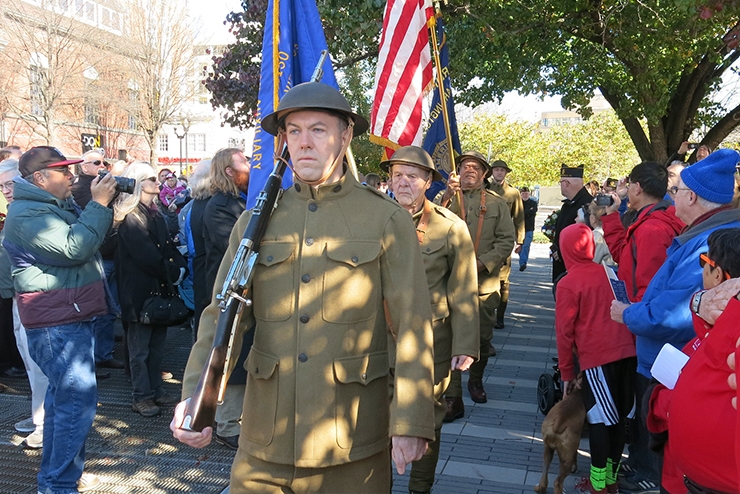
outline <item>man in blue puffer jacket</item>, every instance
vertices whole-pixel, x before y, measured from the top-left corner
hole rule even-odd
[[[692,320],[692,310],[697,311],[699,301],[693,296],[702,289],[702,266],[699,261],[700,255],[708,250],[707,239],[711,232],[719,229],[740,227],[740,211],[731,207],[735,183],[734,176],[740,157],[739,152],[729,149],[721,149],[682,171],[678,184],[669,188],[668,192],[673,196],[677,217],[689,226],[674,239],[667,251],[667,259],[650,282],[641,301],[628,306],[616,301],[612,301],[611,316],[616,322],[624,322],[635,336],[638,361],[638,373],[635,386],[639,410],[642,398],[650,383],[652,366],[658,353],[665,343],[669,343],[680,349],[695,335]],[[658,471],[657,464],[649,478],[635,478],[633,485],[657,484],[658,478],[652,478]],[[644,488],[636,490],[620,483],[620,490],[627,492],[643,492]],[[638,425],[638,437],[642,431],[647,431]],[[639,443],[647,438],[637,437]]]
[[[73,177],[68,167],[83,160],[68,160],[54,147],[42,146],[29,149],[19,160],[20,177],[15,178],[14,200],[9,207],[3,244],[11,260],[19,314],[27,333],[30,355],[49,379],[45,408],[42,461],[38,479],[38,492],[63,493],[79,492],[77,486],[84,464],[84,446],[86,437],[95,417],[97,401],[92,317],[108,314],[105,279],[98,251],[112,222],[112,211],[107,207],[115,194],[115,181],[112,175],[94,179],[90,187],[92,199],[83,212],[71,197]]]

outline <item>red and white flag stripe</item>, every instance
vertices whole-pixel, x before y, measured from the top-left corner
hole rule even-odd
[[[422,145],[422,107],[424,94],[432,87],[433,77],[428,27],[434,23],[434,10],[430,0],[388,0],[384,16],[383,28],[376,71],[374,100],[371,115],[371,140],[392,149],[408,145]]]

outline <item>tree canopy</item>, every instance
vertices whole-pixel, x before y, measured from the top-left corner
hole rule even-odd
[[[709,100],[723,76],[740,55],[740,3],[736,0],[643,0],[638,2],[627,0],[471,0],[442,5],[447,27],[451,71],[456,100],[472,106],[502,98],[506,92],[515,90],[523,94],[560,95],[564,106],[589,116],[588,102],[598,88],[613,107],[642,159],[663,161],[700,126],[709,129],[700,141],[715,148],[740,122],[740,106],[726,108]],[[266,0],[243,0],[244,12],[231,14],[228,21],[237,39],[224,57],[215,57],[215,69],[205,82],[213,94],[213,105],[227,110],[226,121],[241,126],[252,124],[256,102],[262,32]],[[317,0],[335,69],[352,68],[373,69],[377,55],[384,3],[379,0]],[[339,81],[354,104],[367,97],[367,79],[348,77]]]

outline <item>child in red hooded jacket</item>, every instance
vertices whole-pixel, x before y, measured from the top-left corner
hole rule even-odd
[[[604,267],[593,262],[595,246],[592,231],[584,224],[574,224],[564,229],[560,236],[560,251],[568,273],[559,282],[556,289],[556,329],[559,364],[565,394],[573,389],[575,374],[574,353],[584,374],[583,386],[583,398],[587,413],[591,459],[590,475],[576,484],[577,493],[618,493],[617,474],[625,442],[625,422],[634,412],[634,373],[636,366],[634,337],[625,325],[613,321],[610,316],[610,302],[614,298]]]

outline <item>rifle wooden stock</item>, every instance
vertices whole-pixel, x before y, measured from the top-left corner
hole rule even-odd
[[[204,368],[194,392],[186,409],[184,420],[181,429],[200,432],[206,427],[213,425],[215,418],[221,380],[227,364],[227,354],[234,323],[237,319],[239,300],[232,299],[226,308],[220,311],[213,344]]]

